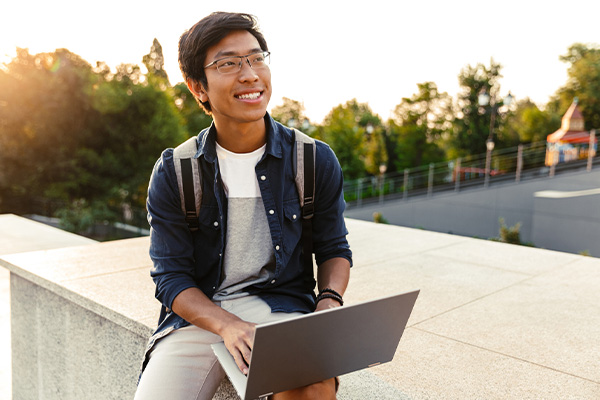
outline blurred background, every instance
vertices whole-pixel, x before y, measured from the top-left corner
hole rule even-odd
[[[338,156],[347,182],[346,197],[351,207],[385,195],[407,192],[406,171],[422,171],[424,189],[433,164],[444,170],[436,184],[452,185],[472,179],[488,184],[489,178],[517,168],[518,152],[524,150],[534,168],[549,168],[560,160],[548,162],[548,150],[562,152],[547,137],[561,128],[561,118],[575,105],[588,135],[600,125],[600,50],[596,17],[600,8],[597,1],[507,1],[500,3],[469,1],[388,2],[305,1],[300,3],[223,1],[218,4],[189,1],[129,3],[110,0],[95,3],[60,1],[4,2],[0,7],[0,212],[27,215],[100,240],[148,233],[144,207],[147,184],[152,167],[164,148],[172,147],[210,125],[212,119],[200,110],[183,83],[177,64],[177,41],[182,32],[213,10],[255,13],[269,44],[274,88],[270,111],[274,118],[329,143]],[[575,159],[585,159],[597,142],[580,142]]]

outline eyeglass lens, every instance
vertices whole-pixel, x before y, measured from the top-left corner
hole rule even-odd
[[[216,66],[219,72],[224,74],[236,72],[240,70],[243,62],[248,61],[253,69],[258,69],[267,67],[269,63],[270,52],[261,52],[244,56],[234,56],[225,58],[217,61]]]

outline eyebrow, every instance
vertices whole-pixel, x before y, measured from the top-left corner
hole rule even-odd
[[[235,56],[239,56],[237,52],[233,51],[220,51],[214,56],[214,60],[217,60],[224,57]],[[250,49],[249,52],[245,54],[247,55],[256,53],[264,51],[259,47],[257,48]]]

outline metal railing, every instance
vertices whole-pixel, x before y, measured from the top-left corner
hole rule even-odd
[[[348,208],[392,200],[407,199],[419,196],[431,196],[438,193],[456,192],[475,187],[485,187],[485,171],[486,153],[428,165],[406,169],[402,172],[367,177],[344,182],[344,194]],[[594,164],[600,164],[600,158],[595,151],[584,151],[585,157],[567,162],[559,162],[546,166],[546,141],[492,151],[489,184],[511,181],[518,182],[535,178],[548,177],[567,171],[584,168],[591,170]]]

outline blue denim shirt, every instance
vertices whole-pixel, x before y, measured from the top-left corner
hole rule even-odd
[[[150,255],[154,265],[151,275],[156,285],[156,297],[163,305],[159,326],[149,343],[149,350],[156,340],[174,330],[189,324],[170,310],[175,297],[186,288],[197,287],[211,299],[221,280],[227,225],[227,201],[221,181],[216,150],[216,129],[214,124],[198,135],[198,150],[194,158],[198,160],[202,178],[202,203],[199,218],[200,229],[194,233],[189,230],[182,211],[173,160],[173,149],[165,150],[155,165],[150,181],[147,200],[148,218],[151,228]],[[265,119],[267,140],[265,153],[255,168],[269,226],[276,264],[274,276],[266,283],[250,287],[248,291],[263,298],[274,312],[310,312],[314,310],[314,296],[315,281],[304,279],[301,236],[302,226],[299,198],[295,183],[293,166],[294,148],[294,131],[275,121],[267,113]],[[321,141],[316,142],[316,175],[315,210],[312,224],[313,249],[318,266],[330,258],[343,257],[352,262],[343,215],[345,204],[342,191],[343,177],[339,162],[330,147]]]

